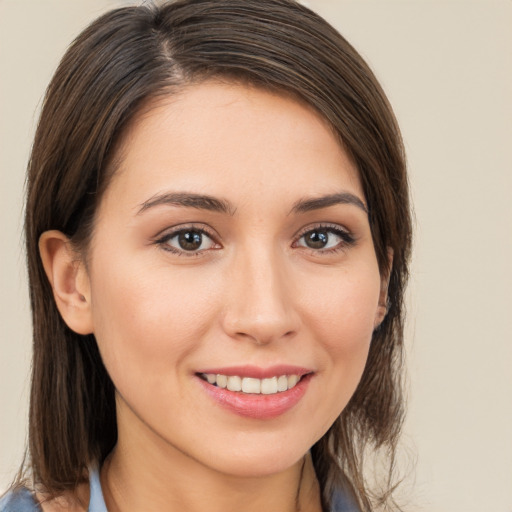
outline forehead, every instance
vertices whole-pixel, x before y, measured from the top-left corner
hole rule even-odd
[[[137,197],[148,196],[171,188],[223,196],[237,196],[239,200],[247,200],[252,197],[264,197],[275,192],[284,201],[287,195],[322,195],[346,189],[363,197],[357,170],[328,123],[313,108],[291,97],[244,85],[215,82],[186,86],[181,92],[154,100],[143,107],[129,127],[118,150],[118,162],[114,180],[107,191],[137,201]]]

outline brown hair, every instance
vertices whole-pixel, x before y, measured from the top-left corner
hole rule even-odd
[[[144,101],[210,78],[221,77],[292,95],[311,105],[330,123],[357,166],[368,206],[371,230],[381,273],[389,273],[389,312],[374,334],[365,371],[353,398],[326,434],[311,449],[324,507],[328,508],[333,488],[341,486],[349,490],[365,512],[390,501],[391,482],[386,481],[384,489],[373,489],[365,475],[364,454],[377,450],[384,452],[391,476],[403,414],[402,380],[403,298],[411,241],[411,224],[403,147],[394,115],[374,75],[352,46],[322,18],[292,0],[182,0],[156,6],[126,7],[109,12],[90,25],[71,45],[55,74],[46,95],[29,165],[26,211],[26,238],[33,324],[34,353],[29,426],[29,469],[34,481],[52,496],[73,488],[87,475],[87,467],[94,461],[102,462],[117,441],[114,387],[104,367],[93,335],[81,336],[70,330],[60,317],[38,254],[38,239],[45,230],[57,229],[68,235],[76,246],[85,249],[90,239],[96,208],[108,183],[115,146]],[[393,251],[392,268],[388,268],[388,248]]]

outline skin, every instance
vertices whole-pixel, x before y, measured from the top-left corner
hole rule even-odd
[[[75,332],[94,334],[116,390],[119,442],[100,473],[109,511],[158,510],[175,511],[295,510],[320,511],[319,492],[308,452],[346,406],[362,375],[373,331],[385,314],[386,281],[379,273],[358,172],[327,124],[310,108],[291,98],[240,85],[209,82],[188,87],[180,94],[151,105],[132,125],[119,148],[119,166],[99,205],[92,241],[86,256],[78,261],[65,236],[57,231],[45,232],[40,241],[41,254],[62,317]],[[221,407],[205,391],[196,373],[201,369],[249,364],[264,368],[281,363],[307,368],[312,374],[304,396],[294,407],[277,417],[265,420],[245,417]],[[225,212],[151,201],[168,193],[206,194],[230,204]],[[358,199],[362,205],[338,203],[305,211],[293,210],[297,202],[342,193]],[[199,250],[187,251],[180,247],[176,229],[205,230]],[[328,247],[310,247],[304,233],[317,234],[321,229]]]

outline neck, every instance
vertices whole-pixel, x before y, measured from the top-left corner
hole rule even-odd
[[[127,432],[121,427],[119,431],[118,443],[101,469],[101,481],[108,512],[126,512],[136,510],[176,512],[186,510],[190,512],[233,512],[237,511],[254,512],[264,510],[278,510],[282,512],[321,512],[320,493],[311,458],[309,454],[290,467],[278,473],[260,476],[243,476],[226,474],[208,467],[176,449],[154,434]]]

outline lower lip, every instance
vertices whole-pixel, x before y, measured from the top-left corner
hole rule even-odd
[[[291,409],[299,402],[306,392],[312,374],[307,374],[294,387],[286,391],[269,395],[257,394],[248,394],[240,392],[234,392],[227,389],[218,387],[210,384],[199,377],[197,378],[205,391],[220,405],[226,409],[238,415],[256,419],[271,419],[282,415]]]

